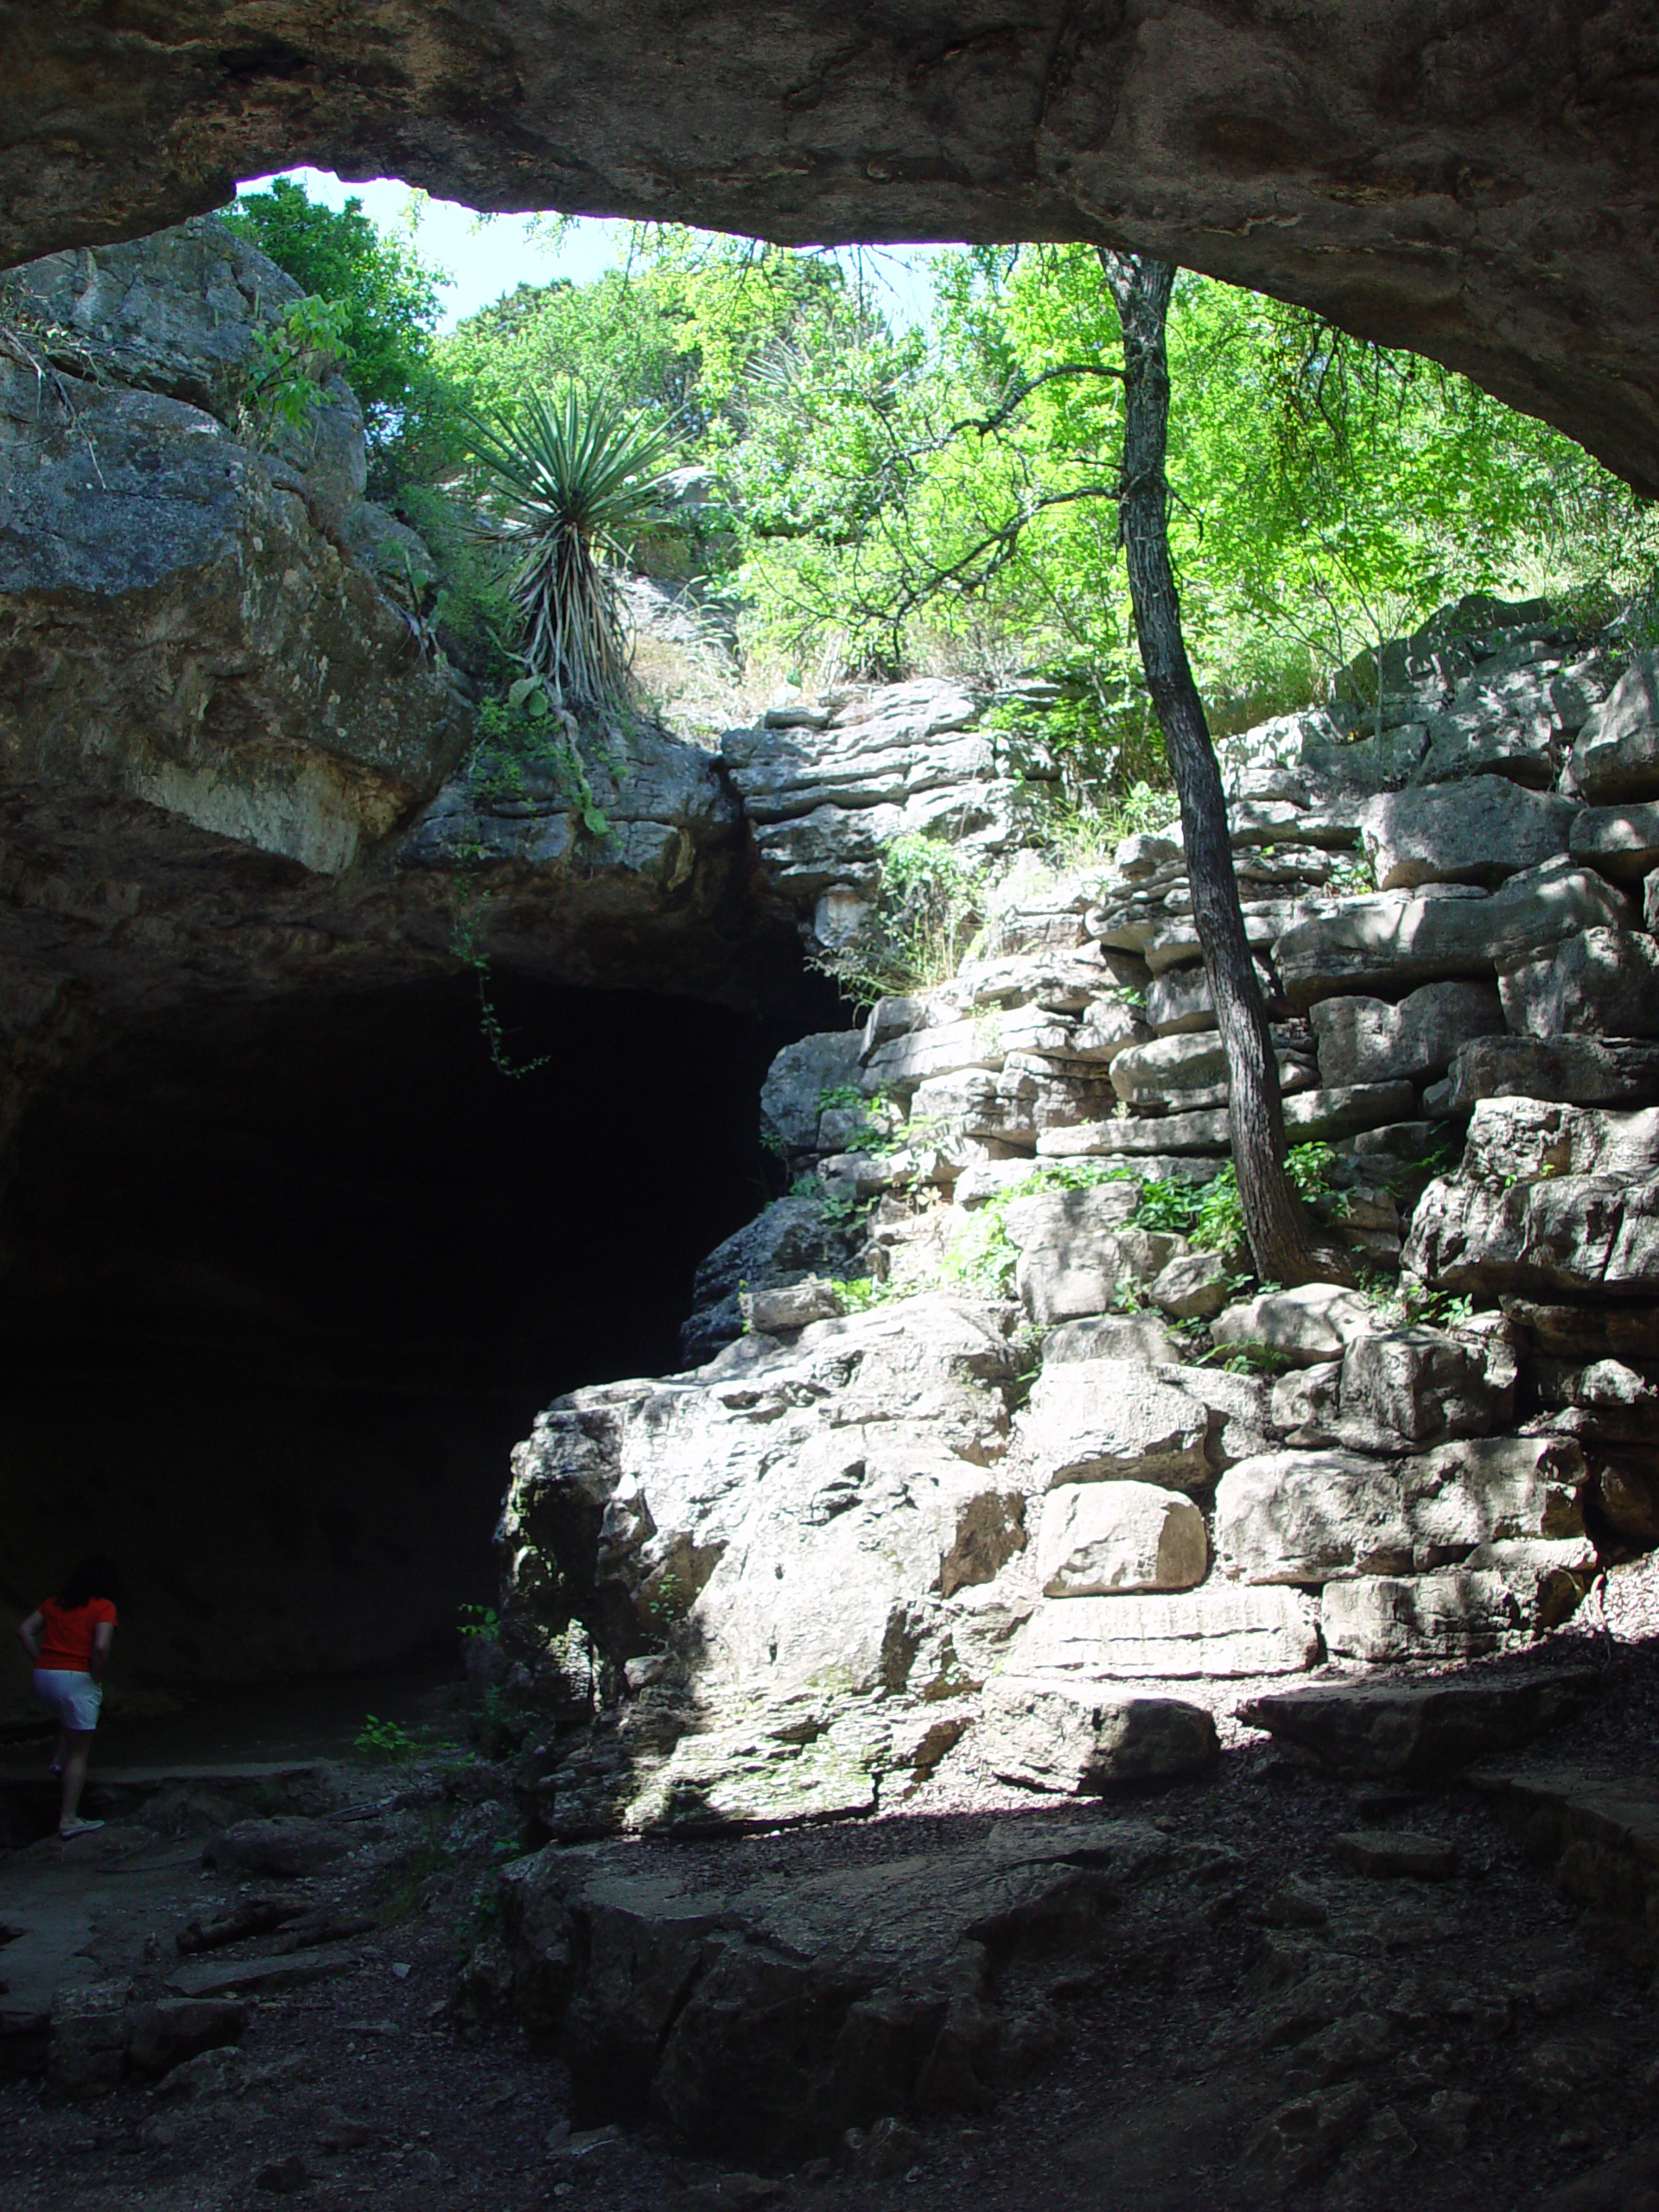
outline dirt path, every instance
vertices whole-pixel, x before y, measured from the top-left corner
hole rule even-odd
[[[67,1847],[47,1840],[0,1858],[0,1922],[29,1932],[0,1949],[12,2027],[47,1985],[146,2001],[241,1982],[246,2023],[238,2042],[85,2101],[37,2076],[0,2083],[0,2174],[9,2212],[240,2212],[291,2192],[310,2205],[645,2212],[772,2202],[810,2212],[939,2205],[1011,2212],[1191,2212],[1281,2201],[1310,2212],[1466,2212],[1548,2204],[1554,2212],[1655,2212],[1659,2196],[1659,2036],[1641,1926],[1586,1917],[1535,1869],[1484,1800],[1466,1790],[1383,1805],[1265,1750],[1230,1751],[1214,1779],[1129,1808],[1167,1830],[1185,1872],[1140,1906],[1143,1938],[1033,1993],[1051,2028],[1030,2078],[987,2110],[880,2126],[839,2163],[757,2177],[682,2158],[649,2131],[570,2137],[564,2069],[510,2028],[465,2041],[451,2018],[458,1963],[487,1925],[495,1870],[518,1848],[505,1774],[459,1756],[397,1768],[320,1760],[212,1771],[141,1791],[99,1835]],[[760,1868],[806,1872],[957,1842],[975,1824],[1020,1815],[963,1815],[683,1844],[707,1878],[738,1885]],[[1458,1872],[1443,1883],[1369,1881],[1338,1870],[1332,1839],[1359,1821],[1404,1823],[1455,1844]],[[1654,1766],[1659,1657],[1628,1659],[1613,1694],[1573,1730],[1573,1755]],[[257,1896],[365,1931],[286,1951],[280,1931],[187,1957],[177,1932]],[[201,1863],[251,1812],[322,1837],[308,1872],[292,1877]],[[26,2035],[0,2038],[14,2063],[29,2062]]]

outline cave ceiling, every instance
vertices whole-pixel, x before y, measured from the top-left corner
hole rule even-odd
[[[789,242],[1107,239],[1314,306],[1356,333],[1422,351],[1569,431],[1643,490],[1659,488],[1659,11],[1645,0],[1217,0],[1203,4],[898,5],[746,4],[744,0],[13,0],[0,14],[0,263],[148,232],[224,201],[237,179],[305,162],[358,179],[387,173],[475,207],[671,219]]]

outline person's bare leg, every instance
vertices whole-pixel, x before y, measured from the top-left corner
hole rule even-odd
[[[66,1747],[63,1766],[60,1829],[67,1828],[76,1821],[85,1782],[92,1735],[92,1731],[74,1731],[65,1729],[64,1733]]]
[[[60,1775],[63,1770],[66,1752],[66,1732],[60,1724],[58,1732],[53,1759],[48,1770],[48,1775]]]

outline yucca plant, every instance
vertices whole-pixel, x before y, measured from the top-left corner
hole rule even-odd
[[[619,401],[570,382],[555,397],[532,390],[513,414],[469,417],[470,448],[502,504],[502,537],[521,552],[508,588],[523,624],[522,655],[530,683],[544,685],[557,705],[601,705],[621,696],[629,660],[614,573],[624,533],[656,519],[665,477],[666,436],[661,430],[627,418]]]

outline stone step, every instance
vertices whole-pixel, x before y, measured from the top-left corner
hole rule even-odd
[[[1040,1133],[1035,1147],[1040,1158],[1131,1156],[1164,1152],[1226,1152],[1230,1147],[1230,1113],[1224,1108],[1094,1122]],[[1419,1094],[1409,1082],[1394,1082],[1307,1091],[1285,1097],[1283,1109],[1287,1134],[1293,1143],[1334,1140],[1415,1117]]]
[[[226,1764],[173,1764],[92,1768],[88,1785],[147,1795],[169,1786],[200,1785],[226,1789],[265,1783],[308,1779],[319,1773],[321,1762],[311,1759],[301,1761],[246,1762]],[[56,1785],[55,1778],[48,1776],[38,1760],[25,1769],[14,1764],[0,1769],[0,1790],[11,1791]]]
[[[343,1945],[289,1954],[233,1961],[215,1961],[183,1967],[169,1979],[168,1988],[181,1996],[198,1998],[270,1993],[351,1974],[368,1962],[369,1955],[359,1948]]]
[[[1011,1646],[1007,1671],[1021,1675],[1069,1674],[1082,1681],[1108,1685],[1139,1679],[1225,1679],[1301,1672],[1317,1663],[1319,1640],[1313,1606],[1301,1592],[1280,1586],[1257,1587],[1211,1584],[1185,1593],[1044,1599]]]
[[[1659,1927],[1659,1773],[1639,1774],[1542,1758],[1510,1764],[1484,1764],[1465,1775],[1466,1783],[1493,1801],[1504,1825],[1517,1835],[1531,1861],[1548,1870],[1562,1890],[1592,1910],[1620,1920],[1645,1924],[1630,1929],[1630,1947],[1652,1946]]]
[[[1238,1707],[1237,1719],[1315,1756],[1340,1773],[1356,1777],[1427,1782],[1440,1779],[1478,1759],[1501,1754],[1578,1713],[1599,1694],[1599,1678],[1587,1669],[1540,1669],[1485,1680],[1351,1682],[1262,1694]]]

